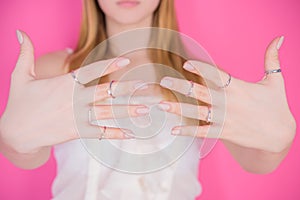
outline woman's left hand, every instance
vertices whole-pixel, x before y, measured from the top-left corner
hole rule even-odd
[[[200,76],[200,74],[206,74],[203,78],[210,81],[219,86],[209,89],[205,86],[188,81],[169,77],[164,77],[160,84],[164,87],[187,95],[191,97],[209,104],[211,106],[190,105],[192,104],[170,102],[164,101],[160,103],[160,108],[166,111],[187,117],[210,122],[208,125],[198,126],[177,126],[172,129],[172,135],[195,136],[201,138],[219,138],[231,142],[240,146],[271,152],[281,152],[289,147],[294,137],[296,127],[295,120],[290,111],[286,97],[284,81],[283,77],[281,73],[274,73],[268,74],[260,81],[256,83],[250,83],[231,77],[226,73],[220,70],[219,73],[209,73],[217,69],[213,66],[199,61],[187,61],[183,67],[184,69]],[[283,39],[278,37],[272,41],[267,49],[265,56],[265,70],[267,71],[280,69],[280,64],[278,56],[278,51],[282,43]],[[213,101],[214,97],[221,97],[226,95],[226,98]],[[223,84],[217,83],[221,76]],[[222,111],[224,115],[220,117]]]

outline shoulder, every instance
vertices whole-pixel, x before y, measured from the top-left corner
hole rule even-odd
[[[64,74],[68,72],[68,66],[66,62],[65,62],[67,58],[70,54],[71,53],[70,49],[64,49],[66,50],[57,51],[49,53],[46,54],[41,56],[36,60],[35,65],[35,69],[36,77],[39,79],[49,78],[57,76]]]

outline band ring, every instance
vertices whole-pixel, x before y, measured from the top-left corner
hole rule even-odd
[[[193,91],[194,86],[194,82],[192,81],[190,81],[190,87],[187,93],[186,92],[186,96],[191,96],[191,95]]]
[[[103,140],[101,139],[105,138],[105,135],[107,127],[105,126],[104,125],[103,130],[100,135],[99,140]]]
[[[223,89],[228,87],[231,82],[232,77],[231,76],[228,72],[228,79],[226,83],[222,86],[219,88]]]
[[[274,73],[280,73],[281,71],[281,69],[275,69],[273,70],[267,70],[265,71],[265,75],[268,75]]]
[[[113,98],[115,98],[115,97],[112,93],[112,84],[116,81],[112,80],[109,85],[109,88],[107,90],[107,94]]]
[[[78,79],[76,75],[74,70],[73,69],[70,73],[75,82],[81,85],[83,85]]]
[[[91,113],[92,113],[92,109],[89,109],[88,114],[88,118],[89,124],[94,125],[96,124],[94,122],[93,124]],[[103,140],[101,139],[105,138],[105,135],[107,127],[105,126],[103,126],[103,132],[102,130],[100,135],[99,140]],[[98,122],[97,125],[99,126]]]
[[[211,113],[211,109],[209,107],[208,110],[206,121],[209,123],[213,122],[212,121]]]

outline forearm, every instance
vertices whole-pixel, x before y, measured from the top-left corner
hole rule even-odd
[[[270,173],[275,170],[288,153],[289,148],[287,148],[283,151],[282,152],[274,153],[258,150],[239,146],[230,142],[226,141],[223,141],[223,143],[238,163],[247,171],[253,173],[263,174]]]
[[[0,153],[2,154],[11,162],[16,166],[20,168],[27,169],[33,169],[38,167],[44,164],[49,159],[51,152],[51,147],[45,147],[39,150],[38,152],[25,154],[26,153],[21,153],[14,150],[6,144],[3,140],[1,126],[1,117],[0,119]]]

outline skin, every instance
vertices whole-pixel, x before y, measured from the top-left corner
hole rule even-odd
[[[66,51],[52,53],[41,57],[34,63],[33,45],[29,38],[24,32],[19,32],[18,37],[21,47],[20,54],[15,68],[11,77],[11,84],[9,98],[6,108],[0,120],[0,150],[12,163],[21,168],[28,169],[32,169],[41,166],[48,160],[52,146],[72,140],[81,138],[98,138],[103,134],[104,128],[92,125],[88,122],[87,114],[92,107],[95,112],[95,119],[106,119],[141,116],[148,114],[149,110],[145,105],[125,105],[114,108],[114,113],[110,112],[112,107],[100,105],[91,106],[91,103],[104,100],[112,97],[107,94],[107,88],[109,88],[109,82],[104,83],[97,86],[85,87],[76,83],[68,71],[68,65],[63,64],[68,55]],[[133,57],[120,59],[103,60],[83,67],[75,71],[80,82],[84,84],[94,79],[123,69],[129,66],[132,59],[140,57],[140,54]],[[143,81],[139,80],[127,81],[113,83],[112,92],[115,97],[130,94],[138,88],[143,89],[147,89]],[[107,139],[129,139],[134,138],[133,133],[129,130],[107,127],[103,136]],[[153,10],[147,15],[137,15],[131,11],[126,13],[133,13],[131,17],[136,18],[136,26],[141,27],[151,26],[152,13],[157,6],[158,2],[152,1],[153,5]],[[123,24],[121,27],[122,22],[115,23],[115,20],[107,19],[108,33],[116,29],[118,33],[125,28],[132,27],[132,21],[128,24]],[[80,95],[80,99],[73,99],[73,90],[75,86]],[[75,123],[73,107],[76,107],[80,117]],[[141,1],[140,5],[149,6],[149,1]],[[113,1],[106,1],[108,7],[112,5]],[[80,129],[84,134],[79,135],[76,129]],[[18,121],[18,127],[14,124]],[[118,65],[122,62],[122,66]]]
[[[160,106],[162,110],[200,120],[206,120],[208,113],[208,108],[217,111],[222,108],[226,110],[226,116],[225,120],[219,120],[217,116],[212,115],[212,124],[199,127],[183,126],[174,127],[172,131],[172,135],[191,136],[195,133],[197,138],[217,138],[221,139],[229,151],[245,170],[257,173],[268,173],[273,171],[280,163],[287,153],[295,135],[296,125],[295,120],[290,111],[286,97],[283,75],[280,73],[269,74],[257,83],[249,83],[232,77],[230,85],[223,90],[218,85],[216,74],[209,73],[215,67],[206,63],[195,61],[189,61],[182,67],[186,70],[199,75],[206,74],[205,78],[213,82],[218,86],[213,89],[208,90],[207,88],[197,84],[194,85],[191,97],[208,103],[213,108],[170,102],[161,102]],[[272,70],[280,68],[278,53],[281,43],[280,38],[278,37],[271,42],[266,51],[265,58],[265,70]],[[161,80],[161,86],[186,94],[186,88],[190,88],[190,81],[182,80],[166,77]],[[216,95],[223,92],[226,92],[226,104],[222,105],[223,102],[217,102],[213,106],[210,96],[210,92]],[[219,70],[220,75],[224,85],[228,79],[228,73]],[[222,130],[221,135],[215,130]]]
[[[76,99],[74,103],[82,113],[88,113],[91,104],[95,99],[87,98],[96,92],[96,100],[102,100],[110,97],[106,92],[109,82],[100,85],[87,88],[78,85],[67,71],[67,66],[63,64],[67,56],[67,51],[58,52],[46,55],[40,58],[34,64],[33,47],[27,35],[22,32],[21,47],[21,52],[12,77],[10,95],[6,109],[0,120],[0,150],[11,162],[20,167],[30,169],[40,166],[48,160],[50,153],[51,146],[79,138],[73,118],[74,114],[72,107],[72,92],[74,86],[78,87],[83,99]],[[294,137],[295,131],[295,121],[289,110],[284,89],[284,81],[282,75],[277,73],[267,76],[267,78],[256,84],[246,82],[233,78],[230,85],[225,89],[227,100],[225,107],[226,111],[226,118],[221,136],[216,134],[205,135],[211,126],[217,127],[222,125],[212,113],[212,125],[200,127],[174,127],[172,134],[177,135],[188,136],[192,132],[197,131],[197,137],[219,137],[230,152],[245,170],[256,173],[268,173],[275,169],[285,156]],[[152,14],[159,1],[140,1],[139,7],[131,8],[125,8],[116,6],[117,1],[99,0],[99,4],[107,15],[107,32],[109,36],[134,28],[151,26]],[[133,64],[145,62],[149,59],[142,52],[139,56],[134,55],[128,56],[131,62],[121,68],[117,66],[118,60],[100,61],[95,65],[85,66],[80,72],[79,81],[83,83],[98,77],[102,74],[116,72],[110,76],[114,78],[119,76],[116,71],[126,68]],[[164,101],[160,104],[162,110],[201,120],[206,119],[208,108],[198,107],[191,109],[190,105]],[[277,46],[280,38],[276,38],[268,47],[265,60],[265,69],[279,69],[279,64]],[[183,80],[176,80],[171,77],[164,77],[160,86],[186,94],[186,88],[190,87],[190,82]],[[103,128],[96,127],[89,124],[87,119],[83,117],[78,124],[86,131],[85,138],[98,138]],[[208,91],[205,87],[195,84],[190,97],[204,101],[211,104]],[[113,89],[114,96],[130,94],[137,84],[142,84],[139,80],[117,83],[124,91],[120,93]],[[133,137],[129,130],[125,131],[115,128],[107,128],[106,132],[111,138],[120,139],[127,139]],[[112,118],[110,108],[99,104],[95,109],[96,118]],[[208,64],[197,61],[188,61],[193,67],[190,71],[200,76],[199,72],[211,68]],[[116,117],[130,117],[144,115],[137,111],[141,109],[148,110],[144,105],[130,105],[128,116],[121,115]],[[225,72],[219,71],[224,84],[228,78]],[[166,80],[173,82],[181,81],[182,84],[166,84]],[[115,63],[106,70],[106,66],[111,62]],[[215,77],[204,77],[213,81]],[[199,110],[196,114],[188,110]],[[219,105],[210,105],[215,109]],[[184,112],[180,112],[179,107],[183,108]],[[122,107],[118,109],[128,109],[128,107]],[[188,70],[185,64],[183,69]],[[139,60],[142,54],[144,58]],[[14,123],[18,121],[18,127]]]

